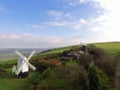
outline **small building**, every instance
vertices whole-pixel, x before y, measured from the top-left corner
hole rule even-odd
[[[86,45],[82,45],[82,47],[78,50],[74,50],[69,52],[64,56],[61,58],[63,62],[64,61],[71,61],[75,59],[80,59],[81,55],[83,54],[87,54],[88,52],[87,46]]]
[[[85,53],[88,53],[88,50],[86,45],[82,45],[81,50],[82,51]]]

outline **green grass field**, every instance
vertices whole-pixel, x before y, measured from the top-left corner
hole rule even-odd
[[[61,53],[64,51],[69,50],[74,48],[81,47],[77,45],[75,46],[71,46],[59,48],[54,49],[47,51],[49,52],[44,52],[39,55],[41,56],[52,54]]]
[[[12,66],[11,68],[7,68],[4,70],[8,71],[3,75],[0,75],[0,90],[32,90],[33,88],[32,84],[33,85],[34,78],[38,76],[37,72],[31,72],[30,70],[30,76],[28,78],[22,79],[18,79],[14,77],[13,76],[11,72],[11,70]],[[120,52],[120,43],[116,42],[113,42],[109,43],[94,43],[95,46],[101,48],[105,50],[108,54],[113,55],[118,54],[116,53]],[[39,56],[44,56],[50,54],[62,53],[63,51],[78,47],[81,47],[78,45],[76,46],[72,46],[61,48],[59,48],[47,51],[48,52],[44,52],[38,55]],[[2,65],[7,63],[8,64],[14,63],[18,61],[15,59],[14,60],[2,61],[0,63]],[[49,79],[45,80],[40,83],[43,85],[49,84],[48,85],[51,83]],[[62,84],[58,81],[52,81],[53,85],[56,83],[57,84]],[[71,62],[69,62],[68,61],[67,66],[71,65]],[[74,64],[76,64],[75,61]]]
[[[120,52],[120,42],[109,42],[107,43],[95,43],[94,45],[97,47],[104,49],[108,54],[113,55],[118,54],[116,53]]]
[[[4,73],[6,74],[0,76],[0,90],[33,90],[34,77],[35,79],[38,75],[38,73],[36,72],[30,72],[29,77],[28,77],[24,79],[19,79],[14,75],[12,74],[11,69],[6,72],[8,73]]]
[[[105,43],[91,43],[97,47],[104,49],[108,54],[113,55],[118,54],[116,53],[120,52],[120,42],[109,42]],[[60,48],[54,49],[47,52],[41,53],[40,56],[46,55],[50,54],[61,53],[66,50],[70,50],[71,49],[80,47],[80,45],[75,45],[77,46],[71,46]],[[88,43],[88,45],[89,45],[89,44]]]

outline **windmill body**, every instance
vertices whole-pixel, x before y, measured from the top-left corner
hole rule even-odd
[[[18,77],[19,78],[24,78],[28,76],[29,68],[31,68],[33,70],[37,69],[33,66],[33,65],[29,63],[30,58],[32,57],[35,52],[34,50],[31,54],[30,54],[28,58],[27,58],[18,51],[15,51],[15,53],[19,56],[17,64],[17,69],[16,66],[13,66],[12,72],[16,74]]]

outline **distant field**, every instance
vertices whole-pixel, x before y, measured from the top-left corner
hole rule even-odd
[[[36,49],[37,48],[33,49],[35,48],[27,49],[26,48],[20,49],[16,49],[12,48],[14,49],[0,49],[0,62],[3,61],[15,59],[18,57],[15,53],[14,51],[16,50],[20,51],[23,55],[28,56],[33,50],[37,51],[35,53],[37,54],[45,50],[48,50],[46,49],[38,49],[40,48]]]
[[[104,43],[93,43],[93,45],[95,45],[97,47],[104,49],[108,54],[113,55],[113,56],[119,52],[120,52],[120,42],[108,42]],[[47,50],[46,48],[47,51],[44,51],[46,49],[40,50],[42,49],[36,49],[37,53],[41,52],[42,50],[43,52],[38,55],[42,56],[50,54],[60,53],[64,52],[63,51],[71,49],[80,47],[80,45],[74,45],[76,46],[71,46],[59,48]],[[15,49],[11,50],[7,50],[9,51],[5,50],[4,52],[0,50],[0,61],[12,60],[13,59],[17,58],[17,56],[14,52]],[[24,50],[20,50],[21,52],[27,56],[28,56],[28,54],[34,49],[26,49]]]
[[[17,58],[18,57],[10,58],[6,58],[8,57],[4,58],[0,58],[0,62],[3,61],[7,61],[12,60]]]
[[[107,43],[95,43],[94,45],[97,47],[104,49],[108,54],[113,55],[118,54],[116,53],[120,52],[120,42],[109,42]]]

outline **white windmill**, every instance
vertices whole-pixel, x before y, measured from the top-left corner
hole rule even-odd
[[[32,52],[29,56],[28,58],[23,55],[18,51],[15,51],[15,53],[19,56],[17,66],[17,68],[14,64],[12,71],[14,73],[18,76],[19,79],[20,77],[23,78],[28,76],[29,66],[33,71],[37,69],[31,64],[30,63],[29,61],[31,57],[32,57],[35,52],[36,51],[32,51]]]

